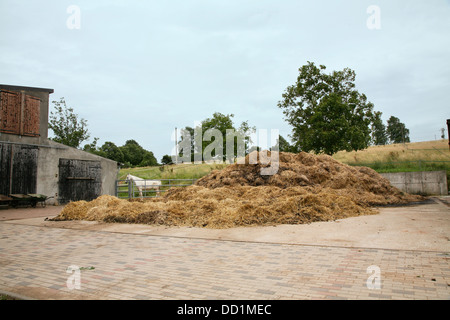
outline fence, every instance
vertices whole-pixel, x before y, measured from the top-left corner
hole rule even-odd
[[[162,179],[154,180],[148,179],[150,180],[143,180],[144,186],[142,189],[140,188],[130,180],[116,180],[116,184],[115,193],[116,197],[121,198],[126,198],[130,199],[137,198],[152,198],[160,196],[160,194],[167,191],[173,187],[183,187],[192,185],[196,180],[194,179]],[[162,182],[160,187],[151,189],[152,185],[151,184],[156,181]]]

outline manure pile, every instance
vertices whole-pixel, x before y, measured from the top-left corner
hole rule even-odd
[[[296,224],[334,220],[354,216],[378,213],[373,207],[381,205],[403,204],[423,200],[423,197],[406,194],[391,186],[389,181],[368,167],[354,167],[343,164],[326,155],[314,155],[303,152],[296,154],[279,152],[279,172],[270,176],[260,175],[261,168],[268,167],[259,161],[255,164],[248,164],[250,154],[246,158],[246,164],[232,164],[219,171],[214,171],[200,179],[193,186],[172,188],[161,197],[142,201],[131,201],[110,196],[102,196],[90,202],[82,201],[72,202],[65,206],[61,213],[51,220],[86,220],[110,222],[141,223],[174,226],[188,226],[218,228],[255,225]]]

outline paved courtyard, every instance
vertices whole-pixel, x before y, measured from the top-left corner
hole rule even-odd
[[[204,238],[198,237],[111,231],[50,226],[40,223],[29,223],[25,220],[0,221],[0,292],[16,294],[25,297],[37,299],[177,299],[252,299],[417,299],[450,299],[450,252],[446,250],[422,250],[346,246],[331,242],[311,244],[264,242],[260,241]],[[443,216],[450,212],[442,204]],[[448,224],[443,227],[448,236]]]

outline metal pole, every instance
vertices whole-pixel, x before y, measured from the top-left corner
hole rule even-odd
[[[402,125],[402,135],[403,143],[405,146],[405,139],[404,132],[404,128]]]
[[[449,151],[450,149],[450,119],[447,119],[448,136],[449,140]]]
[[[131,199],[132,197],[133,190],[132,189],[132,182],[131,180],[127,180],[128,186],[128,198]]]
[[[178,151],[177,136],[177,127],[175,127],[175,147],[176,159],[176,163],[174,164],[178,164]]]

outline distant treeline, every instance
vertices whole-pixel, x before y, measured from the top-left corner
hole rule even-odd
[[[118,146],[112,142],[106,141],[102,146],[98,147],[97,144],[98,139],[96,137],[93,142],[84,146],[83,150],[121,163],[123,167],[138,167],[155,166],[159,165],[157,160],[153,153],[153,152],[147,150],[140,146],[139,143],[134,140],[127,140],[123,146]]]

